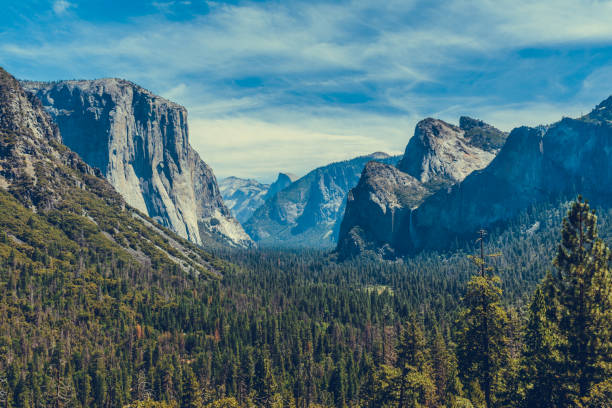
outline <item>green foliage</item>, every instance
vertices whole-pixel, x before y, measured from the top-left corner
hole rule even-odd
[[[469,384],[476,382],[484,394],[486,407],[497,406],[498,395],[501,391],[499,388],[503,370],[507,365],[509,357],[506,330],[508,323],[508,318],[506,312],[501,305],[501,290],[499,286],[500,280],[498,276],[489,276],[485,274],[473,277],[468,284],[467,292],[463,300],[465,305],[458,318],[458,346],[457,350],[461,377],[464,383]]]
[[[105,407],[109,406],[196,407],[388,407],[407,406],[448,407],[482,407],[486,401],[486,380],[479,368],[489,364],[492,406],[513,407],[545,394],[547,381],[560,381],[567,377],[554,377],[565,342],[560,328],[566,296],[553,275],[538,288],[528,311],[522,307],[551,260],[542,255],[559,234],[542,226],[541,235],[526,235],[517,228],[491,238],[488,247],[498,244],[504,256],[496,262],[498,277],[480,276],[468,281],[473,268],[463,252],[448,255],[424,254],[398,263],[360,259],[337,263],[324,253],[313,251],[241,251],[217,249],[214,256],[181,241],[182,250],[173,247],[171,233],[158,234],[142,225],[149,220],[132,210],[124,215],[117,206],[117,215],[93,196],[79,196],[54,209],[32,213],[11,195],[0,191],[0,399],[5,388],[9,406],[37,407],[42,406]],[[601,334],[608,308],[602,298],[611,288],[602,263],[594,263],[591,295],[605,308],[588,318],[592,332]],[[579,403],[593,407],[609,395],[609,383],[595,379]],[[199,263],[217,264],[223,274],[197,272]],[[606,354],[599,353],[596,366],[605,369]],[[138,262],[133,254],[145,254],[150,262]],[[169,256],[185,260],[187,267],[179,267]],[[488,355],[482,341],[484,332],[489,335]],[[559,221],[555,212],[546,223]]]
[[[548,275],[541,288],[537,290],[532,302],[530,320],[527,330],[525,355],[529,378],[528,397],[541,406],[580,406],[594,385],[612,377],[612,275],[609,268],[610,250],[598,236],[597,219],[594,211],[579,197],[573,204],[563,222],[561,241],[554,262],[556,273]]]

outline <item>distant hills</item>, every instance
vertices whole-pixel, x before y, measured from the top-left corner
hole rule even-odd
[[[346,198],[349,190],[356,185],[364,166],[372,160],[394,165],[400,159],[379,152],[373,154],[335,163],[315,169],[267,199],[244,224],[244,228],[257,244],[268,246],[292,247],[331,248],[335,245],[346,203]]]
[[[261,183],[253,179],[244,179],[236,177],[230,177],[220,180],[219,187],[226,206],[230,209],[238,221],[242,223],[246,222],[258,208],[264,204],[266,200],[285,188],[298,178],[290,173],[279,173],[274,183],[270,184]]]

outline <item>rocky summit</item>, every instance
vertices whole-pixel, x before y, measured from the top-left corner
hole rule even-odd
[[[226,205],[239,222],[244,223],[251,217],[253,213],[271,197],[291,184],[297,177],[290,173],[279,173],[276,180],[271,184],[265,184],[253,179],[246,179],[235,177],[230,177],[220,180],[219,187],[224,201]]]
[[[245,224],[245,229],[256,243],[267,246],[325,248],[334,246],[337,240],[340,225],[346,204],[347,195],[350,189],[357,185],[361,173],[366,164],[371,161],[378,161],[389,164],[395,164],[400,159],[380,152],[358,157],[354,159],[335,163],[315,169],[269,198],[253,215]]]
[[[406,148],[404,155],[396,167],[387,164],[370,163],[366,166],[356,187],[350,191],[339,234],[337,250],[341,257],[347,257],[367,251],[372,251],[386,257],[395,257],[398,247],[415,235],[415,231],[412,227],[413,212],[438,191],[443,191],[460,182],[473,172],[488,166],[505,142],[507,134],[479,120],[466,117],[461,117],[459,127],[440,120],[429,118],[420,121],[416,126],[415,131]]]
[[[84,81],[34,82],[23,82],[24,88],[39,99],[58,125],[65,144],[77,153],[91,166],[100,170],[107,179],[129,204],[148,215],[156,221],[195,243],[226,241],[232,245],[247,246],[252,242],[224,204],[213,172],[188,142],[187,109],[154,94],[129,81],[117,79],[101,79]]]

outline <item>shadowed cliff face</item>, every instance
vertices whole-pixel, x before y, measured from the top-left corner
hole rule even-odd
[[[413,138],[409,141],[404,155],[396,168],[388,165],[369,163],[363,171],[359,183],[349,194],[346,208],[340,231],[337,250],[342,258],[358,254],[364,251],[372,251],[386,257],[394,257],[397,253],[412,247],[419,239],[414,223],[415,210],[437,192],[447,190],[471,173],[488,165],[505,141],[507,135],[484,122],[463,116],[458,127],[436,119],[428,118],[417,124]]]
[[[344,256],[370,250],[387,257],[392,255],[394,251],[392,245],[395,241],[402,219],[411,212],[413,207],[419,204],[430,192],[420,181],[390,165],[376,162],[369,162],[364,169],[357,186],[351,190],[348,195],[346,208],[340,229],[338,249]]]
[[[393,220],[394,235],[382,234],[390,223],[370,208],[377,198],[394,189],[400,183],[395,181],[379,186],[368,180],[382,177],[382,173],[374,175],[365,171],[358,187],[364,190],[350,193],[356,198],[349,201],[338,248],[340,256],[350,256],[369,249],[382,254],[392,256],[408,254],[425,249],[446,250],[455,242],[461,242],[470,237],[480,228],[502,228],[520,214],[534,205],[552,203],[582,194],[597,205],[612,206],[612,115],[612,97],[596,107],[592,112],[578,119],[566,118],[550,126],[534,128],[522,127],[514,129],[497,155],[486,167],[474,170],[462,180],[456,180],[457,169],[474,167],[474,163],[466,165],[455,159],[457,155],[440,155],[436,153],[440,138],[449,138],[452,134],[494,151],[500,140],[487,125],[476,131],[471,127],[474,122],[462,118],[463,136],[458,128],[432,122],[423,127],[418,126],[414,137],[429,133],[430,137],[421,137],[409,143],[406,154],[398,167],[416,176],[429,191],[410,211],[395,210],[402,220]],[[432,189],[429,180],[442,174],[447,176],[442,188]],[[413,198],[422,194],[415,190]]]
[[[191,147],[188,140],[187,113],[185,108],[155,95],[130,82],[116,79],[104,79],[91,81],[66,81],[50,83],[25,82],[24,87],[38,97],[57,123],[63,135],[64,143],[78,153],[88,164],[99,169],[129,203],[182,236],[196,243],[212,239],[239,245],[248,245],[251,241],[224,205],[213,172]]]

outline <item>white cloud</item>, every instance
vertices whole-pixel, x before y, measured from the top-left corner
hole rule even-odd
[[[345,134],[325,133],[286,124],[275,124],[249,118],[234,118],[230,119],[190,119],[191,143],[204,159],[214,170],[217,177],[222,178],[230,175],[254,178],[269,182],[280,171],[288,171],[300,176],[317,167],[377,151],[385,151],[391,154],[401,154],[404,146],[400,149],[370,135],[360,134]]]
[[[448,96],[443,91],[455,79],[447,74],[458,70],[478,78],[478,73],[490,68],[468,58],[475,55],[490,59],[526,47],[556,47],[560,44],[612,43],[612,1],[576,0],[537,2],[530,0],[367,1],[354,0],[343,3],[301,2],[250,3],[231,5],[209,2],[210,13],[185,22],[168,21],[163,14],[131,19],[129,24],[85,22],[72,17],[59,34],[32,25],[32,40],[3,37],[0,53],[39,76],[41,61],[64,77],[118,76],[128,78],[189,108],[192,142],[220,175],[271,177],[280,169],[300,173],[331,160],[343,159],[377,150],[402,152],[420,116],[437,116],[453,122],[462,114],[479,117],[507,130],[519,124],[545,123],[586,110],[605,95],[597,96],[600,87],[610,86],[610,69],[597,70],[588,75],[574,103],[558,102],[539,94],[530,101],[505,100],[503,94],[470,93]],[[316,95],[336,92],[365,92],[374,101],[366,106],[324,102]],[[250,90],[232,85],[233,80],[259,76],[270,82]],[[55,14],[66,14],[72,4],[64,0],[52,3]],[[510,77],[519,67],[502,67],[506,63],[501,56],[496,62]],[[423,86],[439,87],[440,95],[418,89]],[[162,11],[176,2],[157,2]]]
[[[71,3],[65,0],[55,0],[52,7],[55,14],[57,15],[61,15],[66,13],[69,8],[73,7],[75,6]]]

